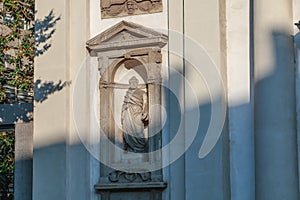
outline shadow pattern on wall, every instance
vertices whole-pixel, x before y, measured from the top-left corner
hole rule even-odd
[[[49,14],[42,19],[36,19],[35,22],[35,57],[37,57],[44,54],[51,46],[51,42],[50,40],[54,34],[56,30],[55,27],[56,23],[61,19],[60,15],[59,17],[55,17],[54,11],[52,9]]]
[[[35,81],[34,89],[35,93],[34,98],[35,101],[41,103],[48,99],[49,95],[53,94],[61,90],[66,86],[68,86],[72,83],[67,81],[63,82],[60,80],[56,83],[55,83],[52,81],[47,82],[49,81],[41,82],[43,81],[39,79]]]
[[[36,58],[42,55],[51,48],[51,39],[56,31],[55,27],[57,23],[61,18],[60,16],[57,17],[52,9],[47,16],[41,19],[35,19],[35,46],[34,53]],[[18,122],[28,122],[33,120],[33,103],[23,102],[18,102],[10,104],[0,104],[0,125],[5,125],[14,124]],[[70,83],[59,81],[56,84],[52,81],[43,81],[39,79],[34,82],[34,100],[40,103],[44,102],[48,97],[49,95],[61,90]],[[47,67],[45,66],[34,66],[37,67]]]

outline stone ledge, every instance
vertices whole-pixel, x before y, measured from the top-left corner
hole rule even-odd
[[[94,188],[99,191],[103,191],[118,190],[138,189],[144,190],[148,190],[155,189],[162,190],[166,188],[167,186],[167,182],[146,182],[148,183],[142,182],[138,182],[134,183],[100,183],[96,184]]]

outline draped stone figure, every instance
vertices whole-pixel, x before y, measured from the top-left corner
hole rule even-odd
[[[122,127],[123,131],[123,135],[124,149],[126,151],[140,153],[146,152],[147,144],[147,137],[145,133],[145,129],[147,125],[148,121],[148,113],[147,96],[146,92],[138,88],[138,79],[133,76],[129,81],[129,88],[126,93],[122,107],[121,120]]]

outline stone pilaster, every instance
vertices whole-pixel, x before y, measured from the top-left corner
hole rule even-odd
[[[262,1],[258,0],[254,0],[254,65],[255,87],[255,118],[256,186],[256,200],[275,199],[299,199],[298,186],[297,155],[295,90],[295,74],[293,50],[293,30],[292,1],[280,0],[273,1],[269,0]]]

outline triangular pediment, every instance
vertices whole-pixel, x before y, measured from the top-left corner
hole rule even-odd
[[[88,50],[102,51],[109,50],[116,48],[120,49],[127,48],[131,48],[135,45],[139,45],[139,46],[143,45],[148,46],[150,45],[155,46],[164,46],[167,42],[168,37],[163,34],[146,27],[130,22],[122,21],[103,32],[86,42]],[[160,44],[155,44],[155,40]]]
[[[103,41],[103,43],[106,42],[104,43],[115,42],[119,42],[131,40],[135,40],[141,38],[148,38],[144,35],[139,33],[134,32],[130,30],[125,29],[118,33]]]

